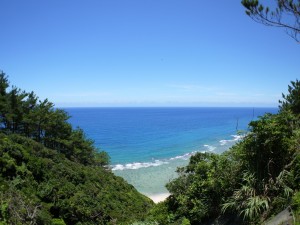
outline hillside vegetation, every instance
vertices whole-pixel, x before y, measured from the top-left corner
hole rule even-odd
[[[244,138],[223,154],[205,153],[198,153],[191,157],[188,166],[177,169],[179,176],[166,186],[171,194],[164,202],[154,205],[152,201],[138,192],[121,178],[114,175],[109,169],[109,156],[93,146],[93,142],[85,137],[84,133],[80,128],[75,129],[67,122],[69,117],[66,112],[60,109],[55,109],[53,104],[47,100],[40,101],[33,92],[28,93],[10,85],[3,71],[0,75],[0,224],[136,224],[187,225],[210,224],[214,221],[223,224],[261,224],[287,207],[291,207],[296,224],[300,223],[300,84],[298,80],[288,85],[288,92],[280,103],[278,114],[267,114],[250,123]]]
[[[177,170],[179,177],[166,185],[171,195],[166,201],[155,206],[149,215],[148,220],[160,224],[207,224],[211,221],[223,221],[227,220],[227,224],[261,224],[266,220],[287,207],[292,206],[294,218],[300,225],[300,195],[299,191],[300,185],[300,82],[297,80],[289,85],[287,95],[283,95],[283,99],[280,103],[278,114],[267,114],[249,124],[249,129],[242,141],[236,144],[229,150],[222,154],[204,153],[198,153],[192,156],[188,165]]]
[[[153,202],[136,191],[133,186],[129,185],[121,178],[116,176],[108,169],[109,159],[108,155],[93,146],[93,142],[85,137],[84,132],[80,129],[74,129],[67,121],[69,117],[66,112],[60,109],[55,109],[53,104],[47,100],[42,101],[37,98],[33,92],[28,93],[10,85],[6,75],[2,72],[0,76],[0,224],[128,224],[136,220],[142,220],[147,212],[152,207]]]

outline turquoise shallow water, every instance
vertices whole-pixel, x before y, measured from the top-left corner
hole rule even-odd
[[[114,166],[113,170],[115,174],[122,177],[137,188],[141,192],[148,196],[150,196],[162,193],[166,193],[168,192],[165,186],[169,181],[177,177],[176,169],[187,165],[189,161],[191,155],[197,152],[222,152],[230,148],[231,146],[242,138],[242,136],[234,135],[233,134],[232,139],[226,140],[220,140],[215,146],[205,145],[197,151],[190,152],[183,155],[178,156],[167,159],[155,160],[151,162],[141,163],[138,162],[134,163],[129,163],[124,165],[120,164]]]
[[[69,120],[74,127],[79,126],[84,130],[88,137],[94,140],[97,147],[108,152],[111,158],[112,171],[116,174],[121,176],[136,187],[141,192],[148,195],[168,192],[164,186],[168,181],[176,177],[175,171],[177,167],[186,165],[191,154],[200,151],[209,151],[220,153],[226,150],[242,137],[236,135],[238,130],[248,131],[248,123],[267,112],[274,113],[278,112],[276,108],[67,108],[66,111],[73,117]]]

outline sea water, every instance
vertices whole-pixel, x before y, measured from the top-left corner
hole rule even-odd
[[[111,167],[113,172],[117,175],[122,177],[137,188],[137,190],[149,196],[168,192],[164,184],[177,177],[176,168],[184,166],[188,164],[188,158],[197,152],[208,152],[221,153],[229,148],[235,143],[240,140],[249,129],[248,125],[250,121],[255,120],[265,113],[275,113],[279,110],[276,108],[65,108],[71,117],[69,121],[75,127],[79,127],[84,130],[88,138],[94,140],[96,147],[107,152],[111,158]]]

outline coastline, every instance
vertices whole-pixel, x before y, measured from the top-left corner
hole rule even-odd
[[[153,194],[149,195],[150,194],[145,194],[146,196],[153,200],[153,202],[157,204],[158,203],[163,201],[168,197],[170,196],[170,193],[161,193],[157,194]]]

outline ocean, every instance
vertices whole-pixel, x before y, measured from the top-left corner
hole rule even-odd
[[[279,110],[276,108],[210,108],[206,107],[184,108],[179,107],[177,108],[65,108],[71,117],[69,121],[74,128],[79,127],[84,130],[88,138],[94,140],[95,146],[102,150],[107,151],[111,158],[111,167],[113,172],[117,175],[122,177],[134,186],[139,191],[148,196],[152,196],[167,193],[165,184],[176,177],[176,168],[187,165],[189,157],[196,152],[210,152],[221,153],[228,149],[235,143],[240,140],[249,129],[248,125],[251,120],[254,120],[265,113],[275,113]]]

